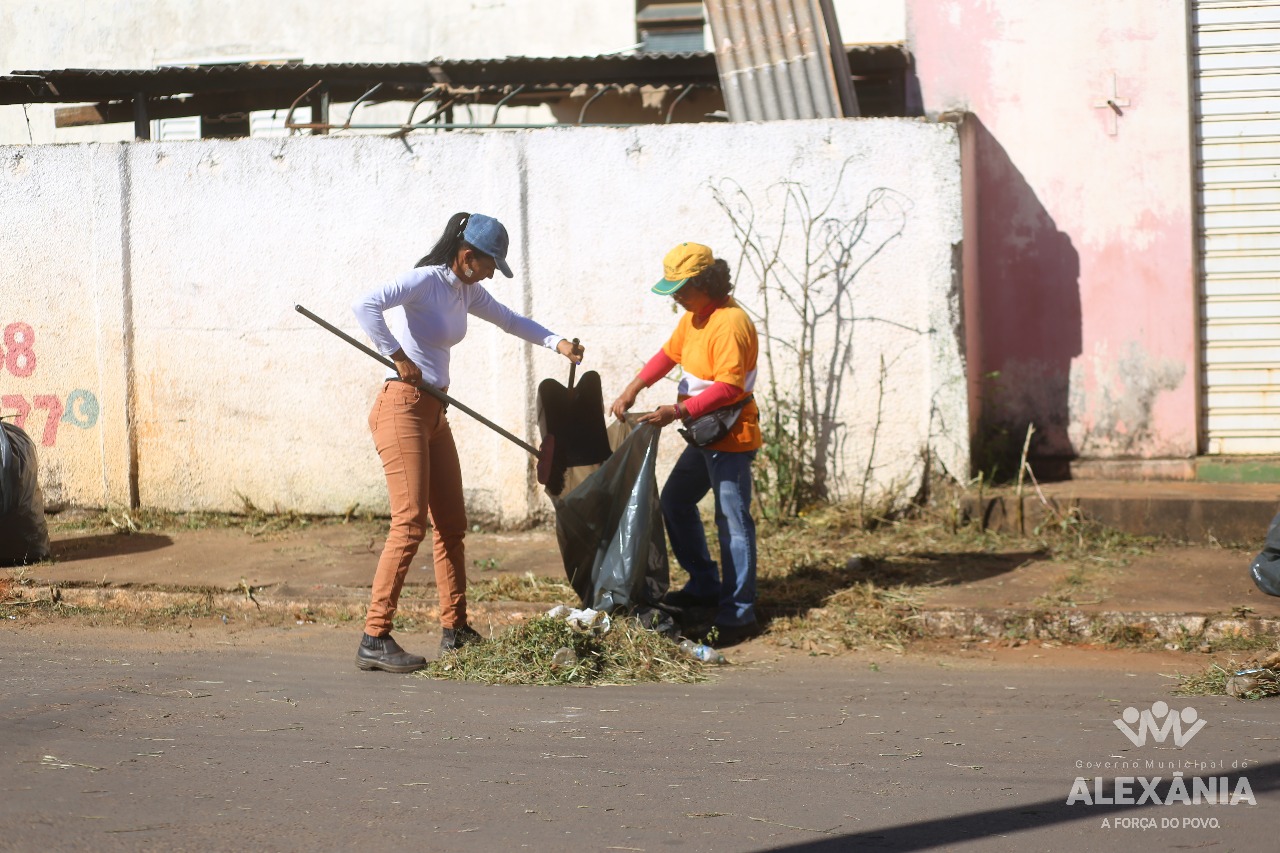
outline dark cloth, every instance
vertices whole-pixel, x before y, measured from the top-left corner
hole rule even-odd
[[[1255,557],[1250,567],[1250,573],[1258,588],[1269,595],[1280,596],[1280,514],[1276,514],[1270,525],[1263,550]]]
[[[0,566],[24,565],[42,561],[50,557],[50,547],[43,496],[38,483],[38,468],[36,446],[24,430],[9,422],[0,422]]]

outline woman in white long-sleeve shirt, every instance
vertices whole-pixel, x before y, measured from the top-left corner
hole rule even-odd
[[[481,214],[458,213],[451,217],[440,239],[414,269],[363,295],[352,307],[358,321],[378,351],[392,358],[397,370],[388,376],[369,414],[369,425],[386,474],[391,508],[390,531],[378,564],[357,661],[360,669],[409,672],[425,666],[425,658],[405,652],[389,634],[407,570],[424,537],[428,518],[433,531],[434,565],[441,609],[441,652],[451,651],[481,638],[466,622],[464,536],[468,527],[458,454],[442,403],[416,386],[424,382],[445,391],[449,386],[450,349],[466,335],[469,314],[488,321],[510,334],[555,350],[576,363],[581,361],[582,348],[496,301],[480,283],[492,277],[495,269],[512,278],[506,256],[510,239],[499,221]],[[389,323],[385,311],[400,306]]]

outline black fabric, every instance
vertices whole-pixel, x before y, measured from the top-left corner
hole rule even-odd
[[[672,628],[671,617],[657,607],[669,586],[669,565],[656,476],[656,462],[660,429],[643,423],[630,432],[604,464],[561,497],[554,499],[557,536],[567,576],[583,606],[609,612],[621,609],[640,617],[645,625],[659,631]]]
[[[1269,595],[1280,596],[1280,514],[1276,514],[1271,523],[1266,538],[1264,548],[1254,559],[1250,567],[1250,573],[1258,588]]]
[[[36,446],[29,436],[17,426],[7,422],[0,422],[0,565],[25,565],[47,559],[51,554],[42,492],[39,487],[37,475],[38,470]]]
[[[567,387],[552,379],[544,379],[538,386],[538,414],[540,431],[544,444],[549,436],[553,436],[557,463],[565,467],[572,467],[601,464],[609,457],[611,451],[606,429],[600,375],[593,370],[583,374],[575,385]]]

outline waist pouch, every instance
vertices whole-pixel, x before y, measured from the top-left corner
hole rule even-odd
[[[678,430],[689,444],[696,447],[705,447],[715,443],[727,436],[739,420],[744,409],[753,399],[754,395],[750,394],[736,403],[713,410],[696,418],[683,420],[683,427]]]

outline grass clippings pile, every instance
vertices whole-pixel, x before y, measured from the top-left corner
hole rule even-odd
[[[1228,660],[1225,665],[1214,663],[1201,672],[1185,675],[1180,673],[1172,676],[1179,684],[1173,689],[1176,694],[1186,696],[1213,696],[1224,695],[1247,700],[1253,700],[1280,695],[1280,652],[1274,652],[1267,657],[1242,663],[1234,659]]]
[[[675,643],[658,633],[645,629],[635,619],[618,617],[614,620],[612,630],[602,636],[575,633],[563,619],[539,616],[513,626],[495,638],[470,645],[430,663],[418,674],[422,677],[495,684],[558,685],[617,685],[650,682],[691,683],[706,680],[701,663],[683,657]],[[561,665],[553,664],[553,657],[562,648],[572,649],[577,660]]]

